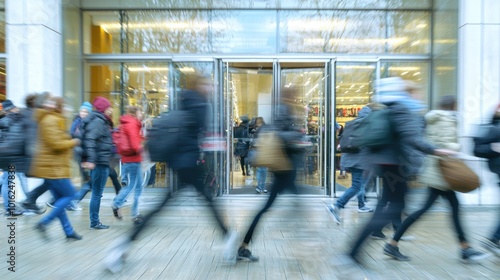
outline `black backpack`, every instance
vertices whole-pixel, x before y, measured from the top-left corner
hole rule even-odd
[[[354,146],[353,147],[352,140],[352,133],[356,126],[358,126],[360,122],[359,120],[355,119],[356,120],[349,121],[345,123],[344,129],[341,136],[340,135],[339,143],[339,147],[341,152],[350,153],[357,153],[360,151],[360,147]]]
[[[495,126],[492,124],[484,124],[480,125],[476,134],[473,138],[474,145],[473,152],[476,157],[484,158],[488,159],[495,158],[500,156],[500,154],[492,150],[490,144],[499,141],[495,137],[495,132],[494,134]]]
[[[184,110],[173,110],[158,117],[153,120],[151,128],[147,128],[147,140],[145,146],[150,155],[151,161],[158,162],[166,162],[170,164],[177,154],[178,147],[182,144],[182,140],[192,124],[189,112]]]

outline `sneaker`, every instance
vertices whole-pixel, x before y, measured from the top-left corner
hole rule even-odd
[[[99,229],[97,230],[104,229],[108,229],[109,227],[108,225],[104,225],[101,223],[99,223],[93,226],[90,226],[90,229]]]
[[[461,261],[464,263],[478,263],[482,260],[487,258],[491,255],[490,254],[484,253],[476,250],[471,247],[469,247],[469,248],[461,250]]]
[[[327,207],[326,206],[328,212],[334,221],[339,224],[341,223],[340,213],[340,209],[332,204],[328,204]]]
[[[68,241],[72,240],[76,241],[77,240],[81,240],[84,238],[80,235],[79,235],[75,232],[72,233],[74,234],[68,235],[66,237]]]
[[[126,254],[129,249],[131,245],[130,239],[122,238],[115,241],[111,246],[106,257],[104,259],[104,264],[107,270],[114,274],[118,272],[122,269]]]
[[[143,222],[144,218],[143,216],[139,214],[140,215],[135,216],[132,220],[134,224],[135,225],[139,225]]]
[[[371,212],[375,211],[371,208],[364,206],[359,208],[358,207],[358,212],[361,213]]]
[[[403,235],[400,239],[400,241],[415,241],[416,239],[416,237],[412,235]]]
[[[46,205],[51,208],[55,208],[54,203],[54,201],[49,201],[45,203],[47,204]]]
[[[261,193],[263,193],[261,192],[263,191],[258,188],[256,188],[255,191],[260,194]]]
[[[251,251],[243,247],[240,247],[238,250],[238,255],[237,259],[240,260],[254,262],[259,260],[259,257],[252,255]]]
[[[44,213],[46,212],[46,208],[44,207],[40,207],[38,206],[34,203],[23,202],[22,205],[22,206],[26,211],[34,213],[39,215]]]
[[[114,208],[116,207],[112,206],[112,209],[114,217],[120,220],[122,220],[123,216],[121,214],[119,210],[119,208]]]
[[[497,256],[500,257],[500,245],[498,241],[496,242],[495,242],[490,239],[485,239],[485,240],[481,242],[483,247]]]
[[[71,211],[80,211],[84,209],[79,205],[77,201],[71,201],[69,205],[66,208],[66,210]]]
[[[410,259],[409,257],[404,255],[399,252],[399,248],[388,243],[387,243],[384,248],[384,254],[392,257],[397,260],[402,261],[409,261]]]
[[[230,230],[226,233],[226,237],[224,249],[224,261],[232,263],[234,263],[236,259],[235,258],[236,254],[235,249],[237,245],[236,244],[238,235],[236,231]]]
[[[380,231],[378,232],[374,232],[369,236],[373,239],[381,240],[385,240],[387,237]]]
[[[23,215],[23,211],[19,209],[15,209],[11,210],[5,210],[4,215],[7,217],[13,217]]]

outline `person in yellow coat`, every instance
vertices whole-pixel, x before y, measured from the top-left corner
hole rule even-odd
[[[62,113],[63,107],[63,99],[60,97],[51,97],[45,101],[42,108],[36,110],[33,117],[38,123],[38,145],[30,172],[33,177],[43,178],[48,185],[51,192],[55,200],[54,204],[55,208],[47,215],[38,222],[35,228],[41,234],[44,239],[48,240],[48,236],[46,230],[47,225],[56,218],[60,220],[68,240],[80,240],[83,238],[75,232],[67,216],[65,209],[70,203],[75,194],[75,190],[70,180],[70,164],[74,147],[80,144],[80,139],[71,139],[70,135],[66,132],[66,121]]]

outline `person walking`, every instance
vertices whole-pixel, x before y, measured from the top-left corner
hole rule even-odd
[[[333,218],[337,223],[341,223],[341,211],[352,197],[357,196],[358,202],[358,213],[373,212],[373,209],[366,206],[365,203],[365,191],[366,179],[364,175],[366,167],[365,161],[366,155],[366,149],[361,149],[360,151],[354,152],[342,152],[340,165],[351,173],[351,187],[347,189],[341,197],[337,199],[336,204],[327,204],[327,209]],[[369,114],[372,110],[367,106],[364,106],[359,112],[355,122],[359,122]],[[348,125],[355,125],[353,122]]]
[[[142,123],[142,113],[137,106],[131,106],[127,108],[127,114],[121,117],[120,120],[121,125],[120,127],[121,131],[125,136],[127,142],[132,151],[128,154],[121,154],[122,160],[123,177],[128,177],[127,184],[118,194],[113,201],[112,208],[114,216],[118,219],[123,219],[119,209],[124,206],[125,200],[132,190],[134,190],[134,199],[132,209],[132,215],[134,224],[140,224],[142,220],[138,207],[143,188],[142,183],[142,175],[141,166],[143,147]]]
[[[407,189],[407,181],[410,174],[407,170],[412,167],[406,166],[411,161],[410,157],[418,150],[426,154],[443,155],[453,155],[453,151],[438,148],[424,140],[423,136],[419,133],[421,125],[418,116],[411,111],[410,107],[414,101],[405,90],[406,86],[405,81],[398,77],[383,78],[377,81],[375,101],[387,106],[385,110],[389,110],[393,136],[392,144],[374,149],[370,149],[367,159],[378,176],[382,178],[383,184],[382,195],[389,203],[386,207],[379,202],[372,217],[361,230],[349,253],[349,257],[359,263],[358,253],[367,237],[373,232],[381,229],[387,224],[395,219],[400,218],[405,205],[405,196]]]
[[[496,109],[493,115],[491,122],[494,128],[491,134],[492,138],[497,140],[494,143],[490,144],[492,151],[495,155],[488,159],[488,168],[500,178],[500,103]],[[487,238],[482,241],[483,247],[493,253],[498,257],[500,257],[500,214],[498,220],[496,227]],[[500,181],[498,184],[500,185]]]
[[[215,218],[219,227],[224,235],[226,240],[224,255],[225,261],[231,261],[234,259],[233,248],[236,243],[236,232],[229,229],[222,217],[220,209],[213,203],[211,195],[204,191],[204,174],[202,166],[198,164],[200,157],[200,149],[199,144],[202,136],[206,130],[207,125],[206,121],[208,102],[207,104],[208,96],[213,90],[211,80],[206,77],[196,76],[188,77],[189,85],[189,89],[180,93],[180,108],[185,111],[189,117],[184,120],[186,129],[183,133],[182,138],[182,143],[177,150],[178,151],[169,164],[171,168],[177,171],[177,175],[180,182],[194,186],[199,192],[205,196],[209,207]],[[167,203],[171,196],[169,192],[165,197],[162,202],[158,205],[150,212],[144,216],[141,222],[134,226],[130,235],[115,241],[111,246],[108,254],[105,259],[106,268],[113,273],[118,272],[123,265],[123,257],[130,248],[132,244],[147,227],[151,219],[158,214]]]
[[[256,189],[255,189],[257,193],[267,193],[268,191],[266,188],[266,184],[268,169],[267,167],[259,166],[257,167],[256,168],[256,173],[257,185]],[[255,122],[255,129],[253,133],[253,141],[255,141],[258,137],[260,132],[264,129],[266,125],[264,120],[263,117],[258,117]]]
[[[90,170],[92,194],[89,207],[90,225],[90,229],[107,229],[110,227],[101,223],[99,216],[102,195],[109,173],[109,163],[113,146],[111,132],[113,125],[111,117],[113,111],[110,101],[103,97],[96,97],[93,103],[95,110],[86,118],[82,122],[82,126],[84,131],[83,135],[82,146],[83,150],[82,167]]]
[[[63,107],[63,99],[60,97],[53,97],[45,101],[44,105],[44,109],[36,109],[34,117],[39,124],[38,135],[38,149],[34,158],[31,173],[34,177],[43,178],[48,186],[55,200],[53,210],[39,221],[35,228],[42,236],[46,240],[48,240],[47,229],[48,224],[56,218],[60,220],[67,239],[72,240],[81,240],[82,236],[78,235],[74,230],[67,216],[65,209],[70,203],[74,196],[75,191],[70,179],[72,148],[80,144],[80,139],[73,139],[65,131],[66,128],[65,119],[62,113]]]
[[[250,171],[248,159],[248,154],[250,146],[249,141],[249,119],[247,115],[245,115],[240,117],[241,121],[240,125],[236,128],[235,132],[235,136],[238,140],[235,146],[234,154],[239,157],[243,176],[251,176]]]
[[[302,107],[295,103],[297,91],[294,87],[284,87],[281,92],[281,98],[274,119],[273,127],[277,132],[279,137],[283,140],[284,144],[285,155],[290,166],[288,170],[277,171],[273,172],[273,180],[269,197],[265,205],[258,213],[253,220],[243,240],[238,249],[237,258],[239,260],[255,262],[259,260],[259,257],[253,255],[249,249],[249,244],[252,239],[255,230],[263,214],[267,212],[275,200],[278,194],[287,189],[294,193],[296,192],[295,180],[297,168],[301,163],[304,150],[293,144],[301,141],[302,135],[299,131],[300,127],[296,126],[296,109]]]
[[[428,211],[438,197],[441,196],[449,201],[452,211],[452,219],[461,248],[461,260],[466,263],[477,262],[489,256],[488,255],[473,249],[469,244],[466,238],[460,221],[459,212],[459,202],[455,192],[451,190],[442,178],[436,178],[434,174],[440,174],[438,167],[438,159],[433,157],[426,158],[426,167],[422,175],[429,183],[429,193],[426,201],[424,207],[407,217],[395,233],[391,241],[385,245],[383,252],[387,255],[402,261],[407,261],[411,259],[399,252],[398,243],[401,237],[409,227],[419,219],[422,215]],[[460,148],[458,141],[457,125],[456,102],[454,96],[444,96],[440,102],[440,110],[434,110],[429,112],[425,115],[426,127],[426,137],[428,141],[440,148],[453,150],[458,152]]]

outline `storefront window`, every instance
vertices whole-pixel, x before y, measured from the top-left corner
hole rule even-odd
[[[5,100],[6,98],[6,83],[7,79],[6,74],[6,65],[5,60],[0,60],[0,102]]]

